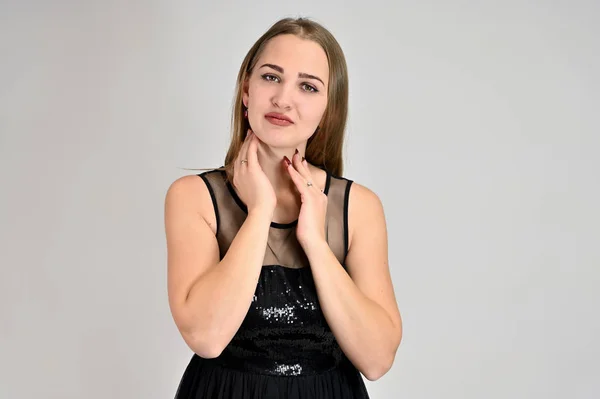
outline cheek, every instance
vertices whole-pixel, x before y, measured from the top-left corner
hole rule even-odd
[[[271,102],[272,96],[268,89],[266,91],[264,88],[260,88],[251,94],[249,102],[251,108],[250,112],[256,116],[262,117],[266,112],[272,111],[274,107]]]
[[[311,125],[320,123],[322,117],[326,109],[327,104],[326,99],[311,99],[311,101],[307,101],[302,107],[302,115],[304,120]]]

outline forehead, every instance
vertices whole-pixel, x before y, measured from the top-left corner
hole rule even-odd
[[[257,66],[267,63],[275,64],[283,68],[286,74],[291,73],[295,75],[299,72],[307,73],[318,76],[327,84],[329,72],[328,60],[325,52],[321,46],[313,41],[299,38],[294,35],[285,34],[277,36],[269,41],[258,60]]]

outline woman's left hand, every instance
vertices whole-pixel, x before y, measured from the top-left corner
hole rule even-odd
[[[307,164],[306,160],[302,161],[299,154],[295,153],[290,164],[286,156],[285,159],[287,169],[300,195],[301,201],[301,205],[296,233],[297,239],[305,251],[314,244],[322,243],[326,241],[325,232],[325,227],[328,198],[326,194],[316,185]]]

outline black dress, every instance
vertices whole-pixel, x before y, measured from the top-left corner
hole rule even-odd
[[[225,399],[273,399],[277,398],[296,399],[369,399],[362,376],[341,350],[322,313],[308,260],[295,236],[296,221],[288,224],[271,223],[264,261],[253,299],[246,317],[232,340],[219,357],[207,360],[194,353],[183,375],[176,394],[176,399],[206,398]],[[225,172],[217,169],[199,174],[210,191],[217,220],[217,237],[221,259],[247,216],[247,209],[225,177]],[[327,222],[326,228],[328,244],[343,266],[348,247],[348,192],[353,181],[328,174],[324,191],[328,197]]]

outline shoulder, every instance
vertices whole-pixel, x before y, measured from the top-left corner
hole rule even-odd
[[[349,192],[350,199],[357,203],[367,206],[376,206],[378,207],[382,205],[381,201],[378,195],[371,189],[362,184],[349,180],[351,186]]]
[[[362,184],[349,180],[348,197],[350,213],[356,217],[367,216],[383,212],[383,205],[379,196],[371,189]]]
[[[351,207],[358,211],[364,207],[371,207],[380,208],[382,207],[382,203],[378,195],[374,191],[367,187],[346,176],[338,176],[330,173],[331,180],[331,184],[343,188],[346,192],[346,199]]]
[[[167,190],[165,199],[167,202],[193,200],[202,199],[208,192],[208,187],[203,182],[201,173],[196,175],[188,175],[180,177],[171,183]]]
[[[381,212],[383,208],[382,202],[377,194],[372,190],[364,185],[357,182],[348,177],[330,174],[330,188],[335,187],[338,192],[344,191],[344,199],[349,212],[357,216],[368,214],[372,212]]]
[[[209,180],[214,171],[210,171],[198,174],[182,176],[171,183],[166,192],[165,197],[165,217],[166,221],[173,218],[184,217],[192,215],[199,216],[206,220],[210,225],[215,226],[213,207],[213,194],[211,191]]]
[[[386,230],[385,224],[385,215],[382,201],[378,194],[368,187],[352,180],[348,180],[348,192],[347,196],[348,206],[348,216],[349,244],[351,246],[356,233],[372,234],[376,231]]]
[[[219,169],[213,169],[202,173],[183,176],[172,182],[168,188],[166,194],[166,201],[175,200],[194,200],[194,201],[210,199],[212,194],[213,186],[221,176]]]

